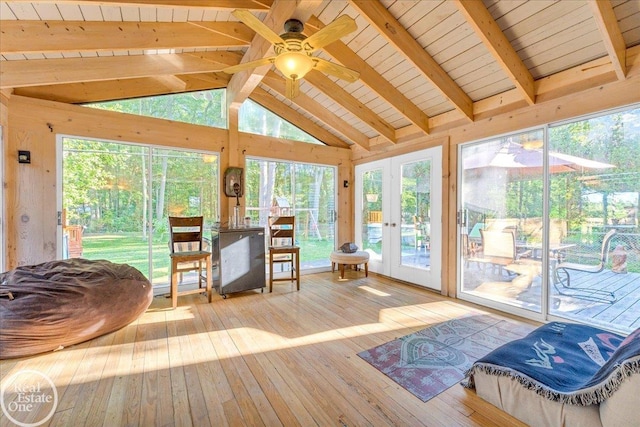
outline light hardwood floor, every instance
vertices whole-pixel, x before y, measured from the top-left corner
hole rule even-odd
[[[387,426],[517,426],[521,423],[478,398],[475,393],[456,385],[425,404],[358,357],[357,353],[436,323],[469,313],[488,312],[481,308],[372,274],[366,279],[361,272],[347,271],[345,281],[339,280],[338,273],[323,273],[303,276],[300,292],[287,282],[276,285],[272,294],[255,291],[231,295],[225,300],[215,294],[211,305],[200,295],[180,297],[178,309],[172,311],[170,299],[156,296],[149,310],[134,323],[114,333],[51,354],[0,362],[2,378],[22,369],[34,369],[47,374],[56,383],[60,402],[48,425],[65,426],[172,426],[243,426]],[[3,414],[0,425],[11,425]]]

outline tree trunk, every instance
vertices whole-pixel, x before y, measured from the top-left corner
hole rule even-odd
[[[168,156],[164,155],[162,158],[162,171],[160,183],[158,190],[157,198],[156,203],[156,219],[160,219],[164,217],[165,194],[166,190],[166,184],[168,164]]]

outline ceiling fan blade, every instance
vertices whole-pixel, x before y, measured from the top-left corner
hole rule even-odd
[[[337,64],[318,58],[311,58],[316,64],[314,69],[321,71],[325,73],[353,83],[353,82],[357,81],[360,75],[359,72],[353,70]]]
[[[257,60],[239,64],[227,67],[221,70],[222,71],[228,74],[232,74],[242,70],[253,69],[262,66],[266,65],[271,64],[275,61],[275,57],[268,57],[270,58],[265,58]]]
[[[306,39],[303,44],[303,49],[310,51],[314,51],[340,39],[341,38],[357,29],[356,21],[348,15],[342,15],[332,22],[317,32]]]
[[[292,79],[286,78],[286,94],[287,98],[292,99],[299,95],[299,81],[298,79],[294,80]]]
[[[264,38],[273,44],[285,44],[285,41],[277,34],[257,18],[249,11],[245,9],[237,9],[232,12],[233,15]]]

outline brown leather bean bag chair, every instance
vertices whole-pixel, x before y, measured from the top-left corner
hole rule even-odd
[[[77,259],[54,261],[32,266],[25,266],[0,274],[0,359],[16,358],[51,351],[82,342],[119,329],[133,321],[147,309],[153,298],[152,286],[140,271],[128,265],[116,264],[103,260],[93,261]]]

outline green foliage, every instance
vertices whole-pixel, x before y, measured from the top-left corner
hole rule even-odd
[[[90,107],[131,114],[160,118],[194,124],[222,128],[227,128],[225,89],[213,90],[148,97],[87,104]]]

